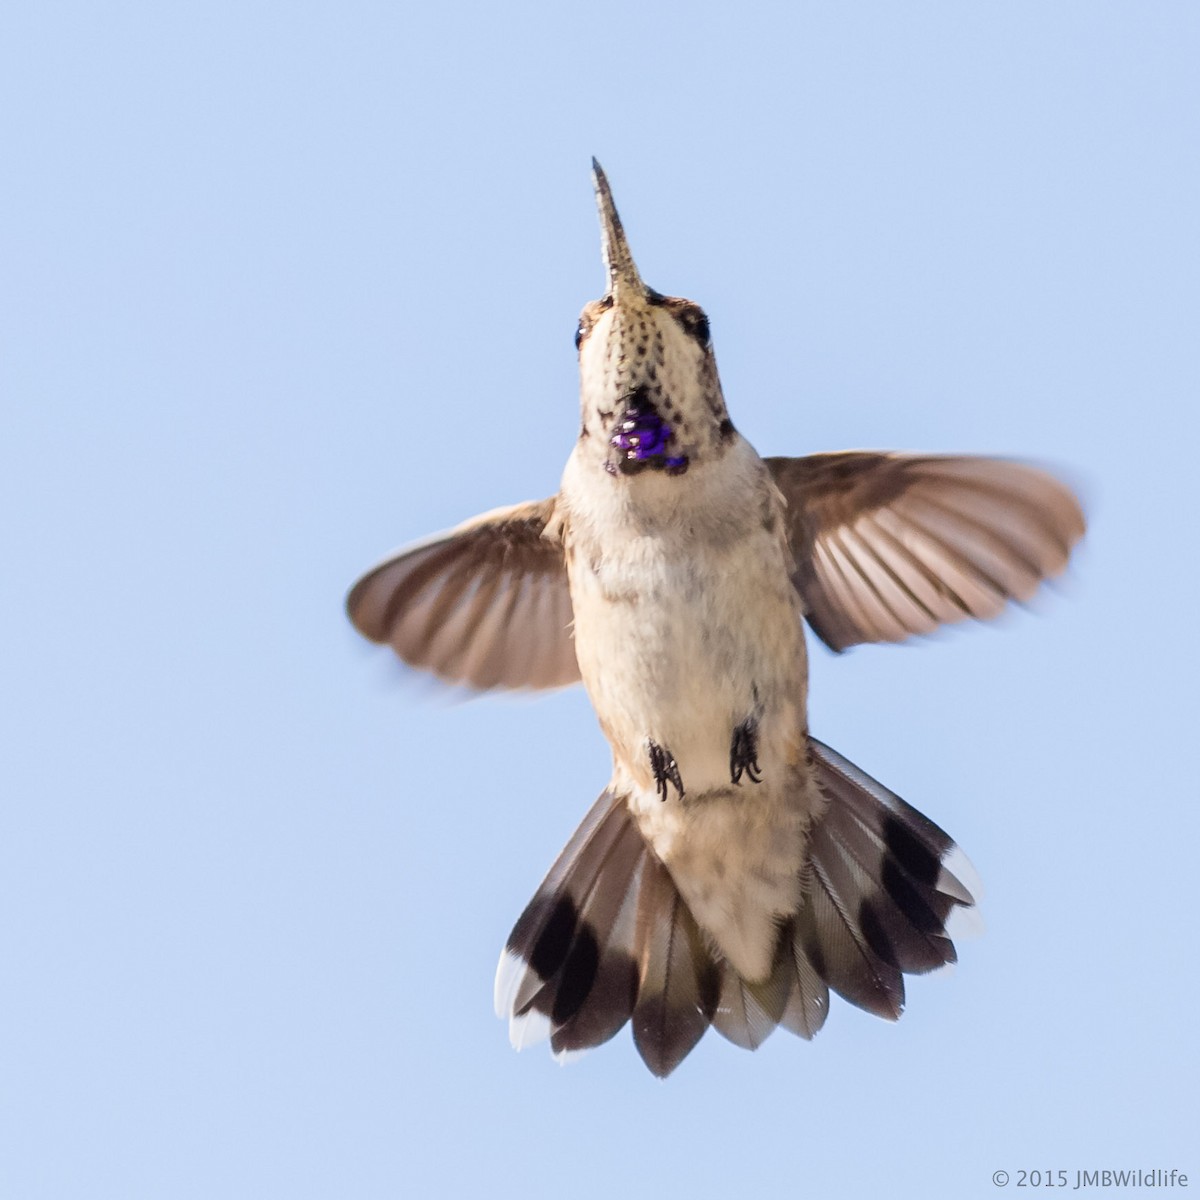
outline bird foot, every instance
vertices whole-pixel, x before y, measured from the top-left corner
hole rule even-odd
[[[744,773],[754,783],[761,783],[761,769],[757,761],[757,720],[750,718],[736,727],[731,741],[730,762],[731,781],[735,784],[739,784]]]
[[[664,802],[668,797],[668,784],[673,784],[680,798],[684,795],[682,780],[676,761],[669,751],[660,746],[652,740],[648,740],[650,764],[655,777],[657,791]]]

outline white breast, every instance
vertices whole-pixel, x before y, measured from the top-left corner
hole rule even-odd
[[[718,463],[697,464],[682,478],[647,472],[628,479],[597,476],[593,463],[570,461],[563,483],[570,583],[575,616],[575,641],[582,677],[618,759],[626,762],[636,780],[648,779],[646,741],[652,740],[673,753],[689,794],[730,785],[730,741],[734,727],[753,716],[761,721],[760,749],[768,758],[785,754],[803,717],[806,664],[798,610],[777,496],[754,450],[739,439]]]

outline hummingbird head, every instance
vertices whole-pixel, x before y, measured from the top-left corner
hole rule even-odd
[[[662,295],[642,282],[628,245],[604,172],[593,158],[593,177],[601,224],[602,250],[608,285],[604,296],[584,307],[576,334],[581,376],[582,438],[595,445],[609,474],[633,475],[648,470],[682,475],[695,460],[718,456],[735,435],[725,407],[710,340],[708,319],[702,309],[690,300]]]

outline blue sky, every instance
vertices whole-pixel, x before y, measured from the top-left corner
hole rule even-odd
[[[1200,390],[1200,9],[1191,3],[717,5],[10,5],[0,17],[0,327],[4,787],[0,827],[0,1194],[34,1198],[734,1195],[993,1196],[993,1170],[1167,1166],[1200,1176],[1194,1129],[1197,845],[1194,471]],[[813,655],[812,729],[952,831],[985,879],[984,928],[950,976],[913,982],[904,1019],[894,1027],[839,1003],[812,1045],[779,1033],[752,1057],[711,1034],[665,1085],[645,1073],[626,1035],[565,1069],[540,1050],[515,1055],[491,1009],[491,972],[512,922],[607,777],[607,751],[582,692],[457,703],[410,678],[353,634],[340,611],[346,587],[387,549],[493,506],[553,492],[577,425],[574,321],[603,287],[588,160],[605,164],[645,279],[706,306],[733,419],[764,454],[867,447],[1014,453],[1058,465],[1086,494],[1092,527],[1071,575],[1026,612],[916,646]]]

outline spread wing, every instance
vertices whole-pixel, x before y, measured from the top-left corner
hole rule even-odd
[[[1072,490],[1042,470],[1014,461],[964,456],[907,455],[852,451],[797,458],[769,458],[765,460],[786,500],[789,535],[796,564],[795,581],[814,631],[835,651],[863,642],[898,641],[968,617],[987,619],[996,616],[1010,600],[1028,600],[1043,579],[1063,572],[1071,549],[1085,531],[1084,515]]]
[[[393,555],[367,573],[352,587],[347,600],[348,615],[357,629],[370,640],[390,645],[408,665],[429,670],[445,680],[478,688],[550,688],[579,681],[571,629],[573,613],[560,541],[543,536],[554,511],[554,498],[495,510]]]

